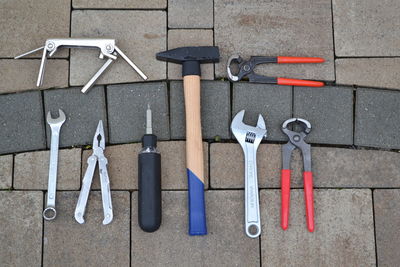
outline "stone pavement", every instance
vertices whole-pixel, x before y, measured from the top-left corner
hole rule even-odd
[[[400,48],[400,2],[396,0],[325,0],[269,1],[247,0],[150,0],[146,1],[132,0],[5,0],[0,2],[0,187],[0,266],[354,266],[398,266],[400,239]],[[185,118],[180,65],[155,60],[155,52],[187,45],[218,45],[222,58],[218,64],[202,64],[202,89],[201,94],[206,200],[209,235],[202,237],[187,236],[187,187],[185,161]],[[282,145],[287,139],[280,129],[282,122],[291,117],[303,117],[310,121],[313,128],[307,140],[312,146],[315,198],[315,233],[308,233],[305,224],[301,154],[296,150],[292,159],[291,221],[287,232],[280,229],[280,178]],[[160,139],[158,147],[162,155],[163,222],[156,233],[141,232],[137,222],[137,155],[141,148],[140,139],[145,130],[145,110],[149,102],[153,111],[154,131]],[[249,239],[244,232],[244,174],[243,153],[230,132],[231,118],[242,109],[246,109],[245,122],[255,124],[259,113],[267,120],[268,136],[258,149],[258,166],[262,228],[259,239]],[[36,82],[41,56],[39,52],[17,61],[14,56],[43,45],[46,38],[91,37],[115,38],[119,47],[150,77],[145,83],[122,59],[117,60],[85,96],[79,90],[104,63],[98,56],[98,51],[82,49],[61,49],[48,61],[43,86],[37,89]],[[235,52],[246,58],[254,55],[315,56],[327,59],[324,64],[266,65],[257,67],[257,72],[264,75],[327,81],[327,86],[319,88],[251,84],[245,81],[234,83],[227,80],[226,61]],[[73,214],[90,152],[93,135],[99,119],[104,120],[107,142],[106,150],[115,218],[110,225],[103,226],[100,185],[96,170],[84,225],[75,223]],[[58,174],[57,219],[50,222],[43,220],[42,215],[47,189],[50,131],[45,119],[47,112],[55,113],[61,107],[68,117],[61,131]]]

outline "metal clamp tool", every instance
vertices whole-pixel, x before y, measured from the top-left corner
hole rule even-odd
[[[108,58],[104,65],[99,69],[96,73],[82,89],[82,93],[86,93],[94,84],[96,81],[112,62],[117,59],[118,54],[145,80],[147,80],[147,76],[118,48],[115,44],[115,39],[97,39],[75,38],[63,38],[61,39],[47,39],[44,46],[35,49],[15,57],[17,59],[36,52],[43,49],[43,53],[40,67],[37,82],[38,87],[42,85],[43,83],[44,74],[47,56],[51,57],[54,55],[58,48],[96,48],[100,49],[100,53],[99,58],[103,59],[104,56]]]
[[[257,158],[256,160],[257,149],[262,139],[268,135],[263,117],[259,115],[256,127],[250,126],[243,123],[245,111],[241,110],[234,118],[231,124],[231,130],[241,146],[244,152],[245,160],[245,230],[247,235],[252,238],[258,237],[261,233],[261,226],[259,200],[257,170]]]

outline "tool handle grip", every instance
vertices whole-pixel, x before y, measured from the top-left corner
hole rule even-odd
[[[138,219],[140,228],[144,231],[149,232],[154,232],[160,227],[161,223],[161,173],[161,154],[154,152],[147,153],[140,153],[138,157],[138,169],[139,173],[138,178]]]
[[[288,57],[278,56],[277,58],[277,62],[278,64],[293,63],[322,63],[326,61],[322,58],[318,57]]]
[[[281,226],[284,231],[288,228],[289,215],[290,205],[290,186],[291,170],[289,169],[284,169],[282,170],[281,171]]]
[[[196,75],[187,75],[183,77],[184,87],[185,108],[186,118],[186,159],[188,179],[189,207],[189,235],[207,235],[204,193],[204,176],[203,153],[200,106],[200,76]]]
[[[277,84],[282,85],[287,85],[311,87],[320,87],[324,86],[324,83],[319,81],[313,81],[297,79],[283,78],[279,77],[278,79],[277,77]]]
[[[311,171],[305,171],[304,173],[303,171],[304,187],[304,193],[306,208],[306,215],[307,227],[310,232],[314,232],[314,210],[313,189],[313,175]]]

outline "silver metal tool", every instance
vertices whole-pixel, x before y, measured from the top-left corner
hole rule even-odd
[[[244,152],[245,162],[245,230],[247,235],[252,238],[258,237],[261,233],[260,211],[259,204],[257,169],[257,161],[256,156],[258,147],[262,139],[268,135],[263,117],[259,115],[256,127],[250,126],[243,123],[243,121],[245,110],[241,110],[233,119],[231,125],[231,130],[241,146]]]
[[[82,182],[82,186],[79,197],[77,205],[75,211],[75,218],[78,223],[83,224],[84,222],[84,216],[89,194],[91,185],[97,162],[99,163],[99,169],[101,188],[102,200],[104,216],[103,225],[109,224],[113,219],[113,214],[111,198],[110,185],[107,167],[108,162],[106,157],[104,156],[105,144],[105,137],[103,124],[101,119],[98,124],[96,132],[93,139],[93,152],[91,156],[87,159],[88,166],[86,171]]]
[[[55,219],[56,215],[56,208],[55,210],[56,198],[57,174],[58,158],[59,138],[61,126],[62,126],[66,119],[64,112],[59,108],[59,117],[54,119],[51,116],[50,110],[47,115],[47,122],[51,129],[51,137],[50,160],[49,166],[48,189],[47,196],[46,207],[43,212],[43,217],[47,220],[51,220]]]
[[[69,38],[63,38],[61,39],[47,39],[44,46],[36,49],[26,52],[14,58],[17,59],[36,52],[43,49],[43,53],[40,67],[37,82],[38,87],[42,85],[43,83],[44,74],[47,56],[51,57],[54,55],[58,48],[96,48],[100,49],[100,53],[99,58],[103,59],[104,56],[108,58],[104,65],[102,66],[82,89],[82,93],[86,93],[94,84],[96,81],[112,62],[117,59],[118,54],[145,80],[147,80],[147,76],[118,48],[115,44],[115,39],[105,39]]]

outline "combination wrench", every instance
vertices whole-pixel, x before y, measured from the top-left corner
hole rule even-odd
[[[64,112],[59,108],[59,117],[54,119],[51,115],[50,111],[48,112],[47,117],[47,122],[51,129],[51,137],[50,160],[49,166],[48,189],[46,207],[43,212],[43,217],[47,220],[51,220],[55,219],[56,215],[56,211],[55,207],[56,201],[56,196],[57,174],[58,158],[59,138],[61,126],[62,126],[66,119]]]

